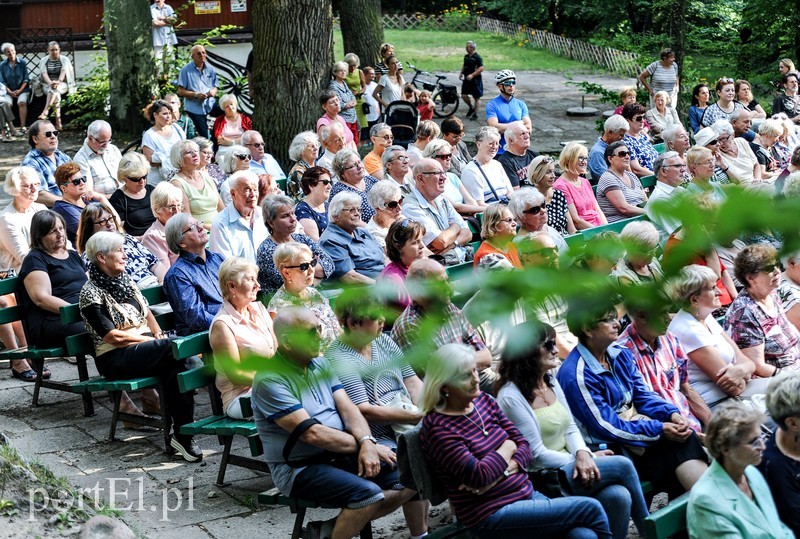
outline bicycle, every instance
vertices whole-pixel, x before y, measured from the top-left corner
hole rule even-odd
[[[456,85],[445,84],[442,81],[448,78],[443,75],[438,75],[425,71],[421,70],[409,63],[406,68],[414,71],[414,75],[410,83],[414,88],[427,90],[432,92],[432,100],[434,104],[434,115],[438,118],[447,118],[455,114],[458,108],[460,99]],[[436,83],[419,77],[436,77]]]

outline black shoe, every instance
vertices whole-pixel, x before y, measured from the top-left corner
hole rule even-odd
[[[182,458],[188,462],[198,462],[202,460],[203,456],[202,452],[196,444],[191,436],[177,434],[173,434],[170,445],[173,448],[180,454]]]
[[[478,118],[478,117],[477,113],[473,111],[470,117],[471,120],[477,120]]]
[[[469,119],[474,113],[475,112],[473,107],[471,106],[470,105],[466,114],[465,118]]]

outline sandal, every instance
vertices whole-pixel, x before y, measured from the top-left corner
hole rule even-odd
[[[18,372],[11,369],[12,377],[28,382],[35,382],[37,377],[36,373],[32,368],[22,372]]]
[[[57,117],[55,121],[54,127],[58,130],[60,131],[63,129],[60,117]]]
[[[43,380],[47,380],[51,378],[51,372],[49,368],[45,365],[44,367],[43,365],[42,378]]]
[[[38,118],[40,120],[46,120],[48,119],[48,115],[46,113],[42,113]]]

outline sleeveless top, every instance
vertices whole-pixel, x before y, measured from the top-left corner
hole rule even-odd
[[[211,224],[218,213],[217,207],[219,196],[218,192],[213,181],[207,173],[201,173],[203,178],[204,186],[202,189],[197,189],[190,185],[182,175],[179,173],[172,178],[179,180],[179,185],[187,197],[190,202],[190,211],[193,217],[207,225]]]

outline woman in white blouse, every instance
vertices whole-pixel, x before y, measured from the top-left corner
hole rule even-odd
[[[474,159],[462,169],[461,181],[470,195],[474,198],[478,205],[484,207],[493,202],[501,202],[507,199],[514,189],[502,165],[494,158],[500,146],[500,133],[495,127],[485,126],[478,131],[476,138],[477,153]]]

